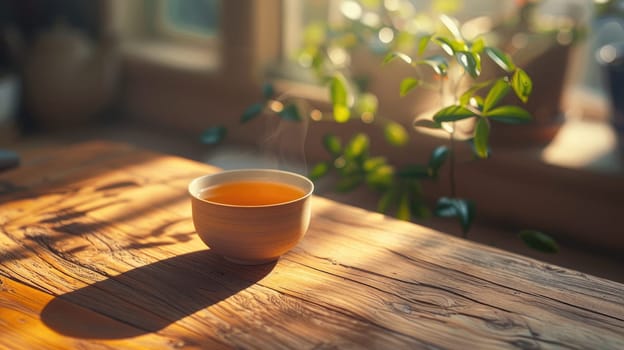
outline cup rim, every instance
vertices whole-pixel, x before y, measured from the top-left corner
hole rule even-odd
[[[203,175],[195,178],[189,183],[187,190],[191,197],[205,203],[207,203],[224,207],[241,208],[264,208],[281,206],[301,201],[306,199],[312,195],[315,187],[313,182],[308,178],[300,174],[293,172],[284,170],[264,168],[245,168],[241,169],[223,170],[215,173]],[[262,205],[241,205],[229,204],[206,200],[193,193],[192,188],[199,182],[206,178],[212,177],[217,175],[222,176],[229,174],[236,174],[246,173],[250,172],[278,173],[297,178],[302,180],[309,185],[309,190],[299,188],[305,191],[304,195],[293,200],[277,203]],[[274,181],[277,182],[282,183],[284,182]]]

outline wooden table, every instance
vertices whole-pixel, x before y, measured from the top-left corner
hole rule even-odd
[[[218,171],[214,167],[121,144],[92,142],[61,149],[37,149],[23,152],[23,166],[0,175],[0,349],[94,348],[99,349],[293,348],[298,349],[363,348],[403,349],[414,348],[500,349],[505,348],[624,349],[624,285],[529,259],[318,197],[314,198],[312,224],[302,243],[276,263],[258,266],[237,266],[213,254],[196,236],[190,217],[190,202],[185,188],[195,176]]]

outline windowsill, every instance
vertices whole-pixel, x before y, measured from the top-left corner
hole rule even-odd
[[[217,50],[196,45],[190,45],[178,44],[161,40],[137,40],[125,43],[122,48],[125,57],[130,60],[149,63],[163,66],[167,68],[186,72],[203,73],[216,73],[220,66],[220,59]]]

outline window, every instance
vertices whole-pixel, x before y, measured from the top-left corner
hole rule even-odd
[[[218,35],[220,2],[219,0],[159,0],[156,4],[156,16],[154,16],[156,30],[159,35],[165,37],[172,37],[178,39],[189,39],[208,40],[213,39]]]
[[[267,65],[278,60],[281,43],[281,0],[170,0],[105,0],[109,6],[110,14],[106,23],[116,33],[121,45],[124,66],[127,113],[134,118],[164,125],[171,125],[181,129],[201,129],[212,123],[232,123],[236,120],[230,116],[240,113],[240,108],[251,101],[258,94]],[[196,17],[193,12],[209,12]],[[207,113],[214,121],[206,120]],[[198,11],[191,3],[203,9]]]
[[[220,40],[221,36],[220,26],[221,0],[152,0],[132,1],[112,0],[113,8],[112,24],[120,34],[126,51],[132,56],[152,60],[186,69],[190,69],[206,71],[217,71],[221,60]]]

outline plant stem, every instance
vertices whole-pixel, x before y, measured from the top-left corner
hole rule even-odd
[[[452,122],[452,131],[448,133],[450,137],[449,147],[450,151],[449,160],[450,164],[449,165],[449,176],[450,186],[451,198],[455,199],[457,198],[456,179],[456,172],[455,165],[456,167],[455,146],[455,139],[454,135],[455,131],[455,122]],[[462,237],[467,240],[468,237],[468,232],[462,230]]]
[[[448,134],[450,134],[450,160],[449,171],[451,198],[457,198],[456,179],[456,172],[455,168],[456,164],[455,149],[455,139],[454,135],[456,131],[456,122],[452,122],[452,131]],[[453,88],[454,103],[457,104],[459,100],[459,90],[461,81],[466,75],[465,69],[458,78]],[[462,231],[462,237],[466,240],[468,237],[468,232],[463,230]]]
[[[456,122],[452,122],[452,130],[450,133],[450,175],[449,173],[450,181],[450,189],[452,198],[456,198],[457,192],[456,194],[455,165],[456,161],[455,154],[455,140],[454,135],[456,131]],[[458,93],[460,84],[466,73],[464,70],[458,78],[454,85],[453,90],[454,103],[457,104],[458,102]]]

